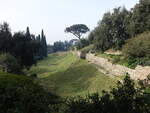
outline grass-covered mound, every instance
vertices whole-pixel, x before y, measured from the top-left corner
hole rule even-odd
[[[95,65],[91,64],[84,60],[79,59],[77,56],[69,52],[65,53],[60,53],[50,54],[48,58],[38,63],[37,66],[32,67],[32,68],[29,73],[32,74],[30,73],[36,72],[39,78],[40,83],[48,90],[53,91],[57,94],[63,96],[70,96],[81,95],[85,95],[89,93],[96,92],[100,92],[103,90],[109,90],[109,88],[114,86],[116,82],[116,78],[111,77],[103,74],[104,73],[99,72]]]
[[[0,113],[48,113],[52,111],[52,108],[49,106],[55,103],[55,96],[43,90],[44,89],[35,83],[33,83],[32,79],[29,78],[24,76],[5,73],[0,72]]]

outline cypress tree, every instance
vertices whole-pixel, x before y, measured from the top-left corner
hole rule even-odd
[[[27,27],[25,35],[27,40],[30,41],[31,40],[31,36],[30,32],[29,27]]]
[[[37,44],[38,44],[38,48],[36,49],[38,49],[37,56],[38,59],[42,59],[43,58],[42,51],[44,50],[42,50],[41,37],[39,34],[36,38]]]
[[[7,52],[11,52],[12,50],[12,36],[11,31],[9,27],[9,24],[5,22],[2,24],[0,24],[0,52],[5,52],[3,53]]]
[[[32,41],[30,32],[29,27],[27,27],[25,35],[25,40],[24,44],[25,48],[24,51],[25,55],[24,53],[24,58],[22,59],[25,59],[25,63],[24,61],[25,65],[30,66],[35,63],[34,56],[34,52],[32,48],[32,44],[31,41]]]
[[[43,57],[47,57],[47,47],[46,38],[44,34],[44,31],[42,29],[41,37],[41,41],[42,51],[42,55]]]

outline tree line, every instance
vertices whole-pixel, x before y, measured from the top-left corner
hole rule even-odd
[[[114,8],[112,12],[108,12],[104,14],[103,19],[98,22],[98,26],[93,30],[91,32],[89,36],[88,37],[89,41],[94,44],[96,49],[103,51],[104,51],[111,48],[119,50],[122,49],[122,48],[125,43],[127,39],[137,36],[137,35],[150,30],[150,13],[149,15],[150,9],[150,1],[148,0],[141,0],[130,10],[128,10],[124,7],[122,7]]]
[[[28,69],[34,64],[35,64],[37,60],[42,59],[45,57],[47,57],[47,47],[46,38],[44,34],[44,32],[42,29],[41,35],[35,36],[35,35],[30,33],[29,27],[27,27],[26,31],[21,32],[17,32],[13,34],[12,35],[11,30],[8,23],[4,22],[4,23],[0,25],[0,53],[2,54],[1,57],[0,64],[3,70],[9,71],[11,72],[15,71],[14,72],[20,71],[16,69],[9,69],[9,68],[17,66],[21,69],[25,68]],[[11,61],[11,59],[16,59],[14,65],[10,66],[11,63],[9,63],[14,61],[15,60]]]
[[[117,59],[119,62],[119,60],[123,60],[127,62],[130,66],[134,68],[137,65],[144,65],[142,66],[150,65],[150,38],[150,12],[150,1],[148,0],[139,0],[139,4],[138,2],[131,10],[128,10],[124,7],[122,7],[114,8],[113,11],[105,13],[101,20],[99,21],[97,26],[91,31],[87,37],[87,38],[80,39],[77,45],[77,49],[81,49],[89,45],[93,45],[91,49],[97,52],[102,52],[102,53],[110,49],[117,50],[121,50],[123,54],[121,55],[123,55],[122,59]],[[87,49],[90,50],[90,49],[91,48]]]
[[[56,43],[55,41],[53,45],[48,45],[47,48],[48,53],[53,53],[57,52],[66,51],[70,50],[73,45],[73,42],[71,41],[56,41]]]

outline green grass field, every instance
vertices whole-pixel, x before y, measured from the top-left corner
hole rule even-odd
[[[82,95],[86,95],[89,93],[97,92],[101,92],[103,90],[109,90],[110,88],[115,86],[117,79],[114,77],[112,77],[105,75],[97,70],[96,66],[93,64],[88,63],[86,60],[82,60],[80,59],[75,55],[70,52],[65,52],[67,53],[59,53],[51,54],[45,59],[39,62],[38,62],[37,66],[33,66],[29,72],[28,71],[29,74],[36,73],[37,73],[38,77],[38,79],[41,85],[48,90],[49,90],[58,95],[63,96],[71,96]]]

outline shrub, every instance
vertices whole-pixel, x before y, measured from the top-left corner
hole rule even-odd
[[[134,87],[136,86],[133,80],[131,80],[129,76],[126,76],[123,82],[118,82],[117,87],[108,92],[103,91],[103,97],[99,96],[99,94],[95,94],[89,95],[84,98],[81,97],[71,98],[66,101],[66,107],[64,107],[64,113],[138,113],[149,113],[150,107],[149,99],[150,95],[149,93],[145,94],[145,91],[143,94],[144,86],[143,88],[139,86],[138,87]]]
[[[120,62],[121,59],[120,56],[111,55],[112,57],[112,63],[114,64]]]
[[[89,46],[82,48],[80,51],[85,53],[92,52],[94,53],[94,46],[93,45],[89,45]]]
[[[56,96],[52,95],[52,94],[45,91],[42,87],[37,84],[32,82],[32,80],[27,77],[23,76],[14,75],[5,73],[0,73],[0,112],[3,113],[48,113],[53,112],[53,110],[51,106],[56,103],[55,102]]]
[[[76,45],[77,49],[81,49],[89,45],[89,40],[85,38],[83,38],[79,40]]]
[[[21,72],[21,67],[18,62],[16,58],[8,53],[4,53],[6,54],[1,54],[0,57],[0,66],[2,67],[3,71],[11,73],[17,73]]]
[[[144,57],[150,57],[150,32],[146,32],[142,34],[141,34],[136,37],[129,39],[125,45],[124,44],[123,50],[123,54],[128,57],[133,57],[137,58]]]
[[[123,53],[125,57],[125,58],[129,59],[129,62],[134,63],[132,64],[147,66],[145,65],[150,65],[150,32],[146,32],[142,34],[137,36],[137,37],[132,38],[128,40],[126,44],[124,45],[123,49]]]

